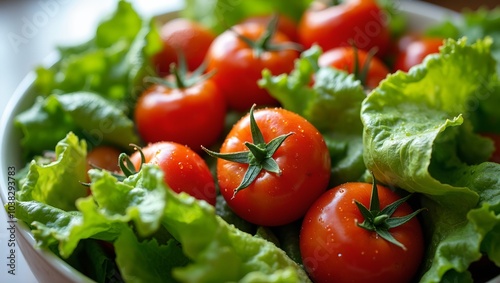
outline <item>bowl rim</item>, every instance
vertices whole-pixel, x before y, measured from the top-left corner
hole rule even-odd
[[[23,78],[8,101],[1,116],[0,121],[0,198],[2,206],[7,204],[7,189],[4,188],[7,183],[7,169],[13,161],[4,158],[5,154],[9,150],[5,141],[10,133],[16,130],[13,123],[16,114],[20,113],[22,101],[31,94],[29,91],[32,88],[36,78],[36,72],[32,70]],[[44,248],[36,248],[36,242],[32,233],[27,224],[16,221],[16,234],[30,245],[28,248],[32,249],[40,256],[46,259],[49,265],[65,277],[63,282],[95,282],[67,263],[49,250]],[[411,17],[423,17],[431,20],[433,24],[440,21],[449,20],[453,22],[457,22],[462,19],[462,15],[457,12],[435,4],[419,1],[408,1],[396,0],[397,10]],[[58,62],[60,58],[55,50],[39,64],[45,67],[49,67]],[[157,16],[160,18],[171,15],[177,15],[178,11],[173,10]],[[500,275],[488,282],[496,282],[500,281]],[[30,261],[26,260],[30,269],[34,269]],[[20,249],[24,256],[26,253],[22,246]],[[34,276],[38,279],[37,275],[34,271]]]

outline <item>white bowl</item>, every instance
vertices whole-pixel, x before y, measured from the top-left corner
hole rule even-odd
[[[7,203],[8,166],[15,166],[18,171],[25,164],[21,164],[21,150],[19,144],[21,137],[21,133],[15,128],[13,122],[16,115],[22,111],[30,107],[33,103],[35,98],[30,90],[35,78],[35,73],[30,73],[21,83],[13,95],[5,109],[2,118],[0,126],[0,140],[1,144],[0,153],[0,181],[1,191],[0,196],[3,203]],[[34,248],[35,240],[26,224],[19,222],[16,228],[16,238],[18,245],[33,273],[37,278],[39,282],[51,282],[49,283],[61,282],[65,283],[72,282],[94,282],[56,256],[48,250]],[[409,21],[410,29],[415,30],[423,29],[446,19],[450,19],[455,20],[460,18],[459,14],[435,5],[416,1],[396,1],[397,8],[402,12]],[[163,15],[161,19],[167,19],[175,14]]]

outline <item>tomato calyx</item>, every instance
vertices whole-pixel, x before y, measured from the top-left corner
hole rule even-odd
[[[113,172],[100,167],[96,165],[91,163],[90,165],[92,169],[97,169],[107,171],[114,177],[119,181],[123,181],[128,177],[137,173],[141,170],[143,164],[146,163],[144,153],[143,155],[142,149],[138,146],[134,144],[129,144],[134,147],[134,149],[139,151],[141,156],[141,162],[139,168],[139,170],[135,170],[135,168],[129,156],[125,153],[121,153],[118,158],[118,165],[122,173]],[[86,182],[80,182],[83,186],[90,187],[92,183]]]
[[[398,246],[405,250],[407,249],[403,244],[393,237],[389,230],[402,225],[409,221],[424,209],[426,208],[421,208],[410,214],[400,217],[391,217],[392,215],[400,205],[406,202],[411,196],[410,194],[388,205],[382,210],[380,208],[380,202],[378,196],[378,190],[375,178],[373,176],[373,182],[369,208],[367,208],[357,200],[354,201],[363,216],[365,220],[361,223],[357,223],[358,226],[369,231],[373,231],[377,233],[377,235],[393,244]]]
[[[141,148],[138,146],[134,144],[130,144],[130,146],[133,146],[135,150],[139,151],[139,153],[141,157],[141,161],[139,165],[139,169],[137,170],[136,170],[134,165],[129,156],[125,153],[121,153],[119,156],[119,166],[122,173],[123,171],[123,175],[119,174],[114,175],[118,175],[120,179],[124,179],[139,172],[142,168],[143,164],[147,163],[146,162],[145,156]]]
[[[170,72],[173,76],[173,80],[168,78],[154,77],[149,77],[145,78],[145,81],[156,84],[162,85],[172,89],[183,89],[188,88],[196,84],[206,80],[213,76],[215,74],[215,70],[208,73],[204,73],[206,69],[206,62],[203,63],[197,68],[192,72],[188,71],[186,59],[181,51],[178,55],[179,61],[177,66],[175,63],[170,64]]]
[[[255,57],[259,58],[265,51],[270,51],[295,50],[300,52],[304,50],[301,45],[293,42],[284,42],[279,44],[275,44],[270,41],[276,32],[278,27],[278,15],[274,15],[269,22],[264,32],[257,40],[253,40],[245,36],[230,28],[236,35],[239,39],[246,43],[254,52]]]
[[[202,149],[212,157],[219,158],[233,162],[248,164],[250,164],[241,182],[235,190],[234,190],[232,198],[234,198],[239,191],[251,185],[261,171],[263,170],[280,175],[281,174],[281,170],[275,159],[272,157],[287,137],[293,134],[293,132],[276,137],[267,143],[265,142],[262,134],[255,120],[253,113],[255,107],[255,103],[250,110],[250,123],[252,142],[244,142],[249,151],[244,151],[229,153],[219,153],[209,150],[202,146]]]

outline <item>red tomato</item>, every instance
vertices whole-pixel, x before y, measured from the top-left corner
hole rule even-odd
[[[182,52],[186,60],[189,71],[193,71],[202,64],[206,53],[215,36],[213,32],[197,23],[183,18],[176,18],[165,23],[160,29],[160,35],[163,43],[163,47],[161,51],[153,57],[153,63],[156,67],[159,74],[164,76],[170,72],[170,64],[174,63],[178,63],[178,51]]]
[[[234,194],[235,189],[239,186],[249,166],[248,164],[240,163],[219,159],[217,163],[217,178],[221,193],[226,200],[229,207],[239,216],[252,223],[265,226],[273,226],[286,224],[298,219],[303,216],[311,204],[324,192],[328,185],[330,174],[330,158],[328,150],[322,136],[315,127],[302,117],[285,109],[277,108],[266,108],[254,111],[254,118],[262,134],[263,140],[267,143],[279,136],[291,133],[276,150],[272,156],[281,171],[280,174],[262,170],[250,185]],[[234,125],[225,140],[220,150],[220,154],[232,153],[249,150],[244,143],[253,142],[250,125],[250,116],[246,115]]]
[[[278,30],[264,46],[256,47],[251,46],[238,36],[244,36],[252,41],[256,41],[264,35],[267,27],[263,24],[251,23],[233,26],[232,30],[225,31],[216,38],[212,44],[207,54],[208,67],[208,71],[216,70],[213,79],[220,88],[223,93],[230,108],[240,111],[247,111],[253,104],[262,105],[277,105],[277,102],[266,90],[259,87],[257,82],[262,76],[261,74],[263,69],[269,69],[272,74],[276,75],[292,71],[294,67],[294,60],[298,58],[299,52],[286,48],[282,50],[269,50],[269,44],[274,45],[289,41],[289,39]]]
[[[298,41],[297,28],[297,24],[290,18],[284,15],[279,15],[278,20],[277,26],[277,30],[278,30],[284,34],[292,41],[296,42]],[[267,25],[270,21],[274,15],[258,15],[247,18],[241,22],[242,24],[249,23],[258,23],[263,25]]]
[[[482,135],[491,139],[493,139],[492,140],[494,144],[495,150],[489,160],[493,162],[500,163],[500,136],[499,134],[489,133],[483,133]]]
[[[121,153],[118,149],[110,146],[106,146],[102,145],[104,146],[99,146],[95,147],[87,153],[87,157],[88,169],[90,169],[94,166],[98,168],[104,169],[111,172],[119,172],[120,170],[118,163],[119,157]]]
[[[378,49],[377,56],[384,56],[390,47],[390,32],[386,20],[386,16],[382,10],[374,0],[348,0],[345,3],[333,6],[328,6],[318,2],[303,14],[302,18],[298,25],[298,31],[299,41],[306,49],[317,43],[324,51],[337,47],[354,45],[358,48],[367,51],[375,47]]]
[[[411,35],[407,35],[399,40],[398,47],[399,51],[394,64],[394,70],[401,70],[407,72],[411,67],[416,65],[422,63],[425,57],[430,54],[439,53],[439,48],[443,43],[443,38],[432,38],[420,36]]]
[[[355,200],[368,207],[371,199],[372,184],[364,183],[346,183],[327,191],[311,206],[304,218],[300,234],[300,248],[303,262],[307,271],[315,283],[332,282],[409,282],[415,274],[421,262],[424,250],[422,231],[418,220],[414,218],[402,225],[388,230],[395,239],[406,247],[404,249],[382,238],[375,232],[369,231],[357,225],[365,220],[356,204]],[[400,198],[394,192],[383,186],[377,186],[381,209],[394,202]],[[411,208],[407,203],[403,203],[396,210],[393,215],[395,217],[408,215],[413,212]]]
[[[138,100],[135,109],[135,120],[138,131],[143,140],[147,143],[163,141],[174,141],[188,146],[197,151],[201,150],[200,145],[208,146],[214,143],[219,137],[223,130],[225,120],[226,108],[224,98],[219,89],[211,79],[207,79],[183,88],[174,87],[170,87],[160,84],[156,84],[147,89]]]
[[[319,66],[322,67],[329,66],[337,69],[344,70],[350,73],[354,73],[355,61],[355,52],[357,52],[357,64],[358,76],[361,71],[367,62],[368,57],[369,57],[367,52],[363,50],[355,49],[351,47],[337,47],[339,48],[334,48],[327,51],[321,55],[318,61]],[[367,88],[372,89],[378,86],[381,80],[385,79],[389,73],[388,69],[382,61],[376,57],[372,57],[369,62],[366,77],[362,82]]]
[[[187,147],[177,143],[169,142],[161,142],[150,144],[142,149],[146,163],[150,163],[158,165],[164,173],[164,180],[174,192],[185,192],[198,199],[203,200],[215,206],[216,194],[215,183],[212,175],[206,163],[198,154]],[[133,163],[136,170],[139,170],[141,159],[139,151],[135,151],[130,158]]]

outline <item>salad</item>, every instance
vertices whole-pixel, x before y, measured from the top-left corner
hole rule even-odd
[[[178,19],[164,23],[140,16],[129,2],[120,0],[114,13],[98,26],[94,38],[78,46],[60,47],[60,60],[51,68],[39,67],[33,90],[38,98],[31,107],[16,116],[26,166],[19,175],[15,202],[17,219],[28,224],[39,247],[48,249],[96,282],[343,282],[351,280],[383,282],[469,282],[485,280],[500,273],[500,251],[497,244],[500,231],[500,112],[500,39],[496,30],[500,20],[500,11],[465,12],[463,22],[447,21],[420,34],[407,34],[404,18],[391,1],[347,1],[328,7],[309,1],[270,1],[188,0]],[[188,30],[194,35],[196,42],[176,37]],[[333,27],[336,36],[325,37]]]

